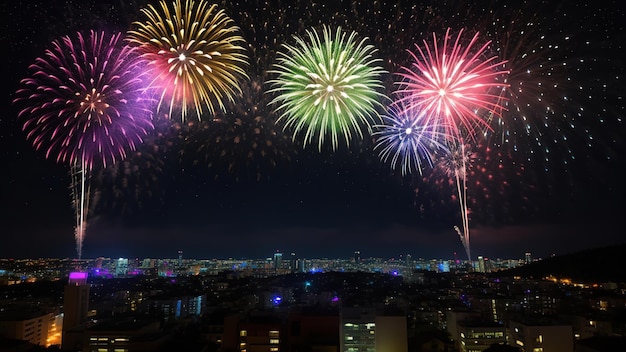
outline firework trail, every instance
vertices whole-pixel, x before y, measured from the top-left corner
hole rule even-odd
[[[234,103],[235,97],[242,94],[238,81],[247,76],[246,71],[248,63],[245,47],[246,42],[239,33],[240,29],[234,25],[234,21],[215,5],[210,5],[205,1],[177,0],[171,5],[165,1],[160,1],[160,7],[149,6],[141,11],[148,19],[144,22],[133,22],[137,28],[128,32],[127,41],[138,48],[143,58],[149,62],[148,73],[152,80],[150,86],[160,92],[158,111],[165,101],[169,106],[169,118],[175,107],[180,107],[183,121],[190,107],[195,108],[198,119],[203,115],[203,106],[208,107],[208,113],[213,114],[219,110],[226,111],[225,102]]]
[[[430,119],[414,105],[406,108],[404,101],[388,106],[388,112],[382,116],[386,124],[374,126],[375,130],[374,135],[376,142],[374,149],[379,151],[379,156],[384,163],[389,161],[392,169],[399,168],[403,176],[416,172],[422,173],[424,161],[429,167],[433,166],[434,154],[438,152],[447,153],[446,141],[448,137],[441,129],[429,124],[434,119]]]
[[[453,40],[448,27],[442,43],[438,43],[434,32],[432,48],[425,39],[422,47],[416,45],[417,52],[408,51],[412,59],[410,67],[402,67],[398,75],[401,79],[397,83],[399,88],[396,92],[398,99],[410,107],[418,108],[427,116],[428,124],[444,131],[448,138],[449,159],[453,164],[451,176],[455,179],[462,220],[463,244],[470,261],[469,224],[467,204],[467,190],[465,146],[466,141],[476,141],[492,128],[489,124],[491,116],[500,116],[503,109],[499,93],[506,84],[500,80],[508,73],[502,69],[503,62],[498,61],[496,56],[487,57],[486,52],[490,42],[477,46],[479,38],[477,32],[466,45],[463,41],[462,29]]]
[[[458,199],[458,203],[460,210],[462,229],[455,225],[454,228],[459,236],[464,247],[468,258],[471,262],[470,238],[469,221],[469,210],[467,204],[467,176],[473,160],[474,156],[469,146],[464,144],[462,140],[455,140],[455,142],[449,144],[449,151],[446,155],[442,157],[440,162],[449,177],[453,177],[456,188],[456,192]]]
[[[267,93],[276,95],[270,103],[280,115],[277,122],[283,124],[286,129],[293,129],[295,139],[302,133],[305,147],[316,138],[319,150],[325,144],[326,138],[330,139],[332,149],[336,151],[341,138],[348,146],[356,133],[362,140],[364,136],[363,128],[371,134],[371,125],[380,118],[376,108],[383,108],[381,100],[387,97],[381,92],[384,88],[379,77],[385,72],[379,64],[382,60],[373,57],[377,50],[373,46],[366,43],[367,38],[357,41],[357,32],[346,33],[339,26],[334,32],[325,25],[321,37],[317,30],[307,30],[308,40],[294,35],[296,45],[282,44],[283,51],[278,52],[278,58],[270,73],[276,76],[268,81],[271,86]]]
[[[80,32],[73,38],[67,36],[54,41],[43,57],[38,58],[29,66],[30,76],[21,81],[14,103],[24,105],[18,114],[18,119],[23,121],[23,129],[36,150],[44,150],[46,158],[54,158],[57,162],[69,164],[71,168],[73,203],[77,215],[76,236],[78,257],[82,257],[82,243],[84,238],[89,200],[89,180],[91,172],[95,165],[107,166],[127,157],[127,150],[134,150],[153,127],[150,110],[151,100],[146,97],[143,76],[143,62],[136,54],[135,50],[127,46],[118,47],[121,34],[108,35],[92,31],[86,35]]]

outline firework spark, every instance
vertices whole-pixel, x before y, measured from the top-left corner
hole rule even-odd
[[[268,95],[264,94],[262,79],[253,77],[250,81],[242,84],[244,96],[229,112],[217,114],[211,122],[202,122],[193,126],[188,126],[189,134],[185,136],[185,142],[182,152],[186,158],[191,158],[194,164],[208,166],[214,174],[214,178],[225,180],[231,179],[236,182],[269,180],[278,165],[290,160],[296,151],[290,138],[280,131],[279,127],[275,123],[276,117],[267,105]]]
[[[109,35],[92,31],[87,35],[79,32],[74,38],[66,37],[54,41],[44,57],[37,58],[29,68],[30,76],[21,81],[14,103],[26,105],[18,113],[18,119],[23,120],[23,129],[36,150],[44,149],[46,158],[55,158],[57,162],[70,164],[72,171],[74,204],[77,214],[76,236],[78,256],[82,255],[82,245],[89,201],[89,176],[94,164],[108,165],[125,158],[129,149],[133,151],[153,127],[150,110],[151,100],[144,95],[143,62],[138,56],[135,50],[127,46],[118,47],[122,34]]]
[[[276,95],[269,104],[276,105],[276,110],[280,115],[278,121],[286,128],[294,130],[294,140],[300,133],[304,133],[304,146],[308,145],[316,138],[320,151],[328,136],[333,150],[337,149],[341,137],[346,144],[350,144],[355,133],[362,139],[364,135],[363,128],[371,134],[371,125],[380,118],[376,110],[383,107],[380,100],[385,97],[382,92],[383,86],[380,77],[385,72],[379,64],[381,60],[373,57],[377,50],[371,45],[367,44],[367,38],[357,41],[357,32],[346,33],[339,26],[333,34],[331,28],[324,26],[321,39],[317,30],[307,30],[308,40],[295,36],[296,45],[283,44],[284,51],[278,52],[278,59],[270,73],[277,76],[267,82],[272,86],[268,93]]]
[[[385,162],[389,161],[392,169],[399,167],[403,176],[417,171],[421,174],[425,163],[432,168],[434,153],[441,151],[446,152],[447,148],[445,143],[448,137],[436,126],[428,123],[434,121],[428,117],[414,105],[408,107],[401,101],[389,106],[387,114],[383,115],[386,124],[373,126],[376,130],[373,135],[378,138],[374,147],[379,150],[379,157]]]
[[[200,120],[205,104],[212,115],[218,110],[226,110],[225,101],[233,102],[236,96],[241,94],[239,83],[240,78],[247,77],[248,58],[245,51],[245,42],[233,20],[215,5],[209,5],[206,1],[176,0],[171,6],[165,1],[160,1],[160,9],[151,5],[141,11],[148,19],[144,22],[134,22],[137,28],[128,32],[128,42],[139,47],[142,57],[149,62],[148,70],[152,78],[151,86],[160,92],[158,111],[167,99],[170,118],[174,108],[180,106],[182,119],[186,118],[189,108],[194,107]]]

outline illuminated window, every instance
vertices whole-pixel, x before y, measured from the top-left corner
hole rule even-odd
[[[537,339],[537,342],[542,343],[543,341],[542,335],[539,335]]]
[[[543,348],[539,347],[540,348],[533,348],[533,352],[543,352]]]
[[[247,330],[241,330],[240,332],[240,336],[243,337],[247,336]]]
[[[275,339],[271,338],[269,341],[270,344],[279,344],[279,339]]]
[[[277,347],[271,347],[270,350],[271,352],[275,352],[279,351],[279,348]]]
[[[279,336],[279,331],[275,330],[271,330],[270,332],[269,330],[269,337],[274,338],[278,338]]]

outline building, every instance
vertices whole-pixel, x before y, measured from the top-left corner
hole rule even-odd
[[[330,310],[316,309],[314,310],[291,312],[288,317],[287,330],[287,345],[290,351],[305,351],[309,350],[314,351],[335,352],[339,352],[339,340],[340,320],[337,310]]]
[[[295,273],[298,272],[298,260],[296,255],[293,251],[290,256],[290,269],[291,273]]]
[[[559,325],[549,321],[529,321],[523,322],[511,320],[508,327],[508,334],[509,344],[520,348],[522,352],[574,352],[573,329],[571,325]]]
[[[55,321],[55,317],[53,313],[47,313],[35,308],[24,306],[4,306],[0,311],[0,337],[28,342],[32,344],[47,347],[48,345],[48,334]]]
[[[224,318],[224,332],[221,349],[224,351],[257,352],[273,352],[286,351],[286,341],[282,322],[280,318],[270,315],[265,315],[249,316],[243,317],[238,314],[234,314]]]
[[[72,350],[78,345],[82,344],[82,329],[86,323],[88,318],[89,298],[90,287],[87,283],[87,273],[83,272],[73,272],[69,274],[69,281],[64,290],[63,320],[62,337],[62,350]]]
[[[82,343],[87,347],[86,351],[110,351],[121,352],[144,351],[153,351],[157,350],[171,339],[171,335],[163,332],[160,327],[161,323],[155,320],[141,320],[134,318],[126,320],[108,321],[103,321],[86,329],[84,336],[85,341]]]
[[[404,352],[408,351],[408,344],[406,316],[386,316],[374,308],[370,308],[355,307],[353,308],[342,308],[340,315],[340,352]]]
[[[129,269],[129,262],[127,258],[119,258],[117,261],[115,271],[115,276],[118,277],[123,277],[127,276]]]
[[[525,253],[524,264],[530,264],[532,261],[532,257],[531,252],[527,252]]]
[[[274,252],[273,261],[273,268],[274,270],[278,270],[282,268],[282,253],[278,251],[275,254]]]
[[[140,310],[153,313],[163,317],[165,321],[172,320],[176,320],[189,317],[199,317],[206,311],[206,297],[203,293],[202,295],[153,298],[142,300]]]
[[[506,344],[506,329],[503,324],[493,322],[478,320],[465,320],[457,323],[457,330],[459,335],[454,339],[458,341],[458,344],[461,352],[480,352],[485,350],[494,344]]]

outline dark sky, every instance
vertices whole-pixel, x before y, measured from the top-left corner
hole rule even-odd
[[[493,54],[510,55],[511,80],[532,87],[514,100],[505,116],[508,131],[494,131],[486,141],[474,144],[474,161],[468,180],[472,256],[520,258],[529,250],[536,258],[625,242],[621,222],[624,212],[624,78],[623,37],[624,13],[615,1],[606,6],[531,1],[520,9],[498,0],[479,7],[464,2],[414,1],[270,2],[218,2],[240,26],[251,51],[250,83],[243,83],[244,96],[218,125],[206,130],[206,122],[182,123],[158,120],[155,132],[124,162],[95,174],[92,181],[92,210],[83,248],[83,257],[174,257],[180,249],[190,258],[267,257],[277,250],[307,257],[348,257],[357,249],[366,257],[396,257],[407,254],[427,258],[465,258],[463,247],[453,228],[461,220],[451,181],[437,168],[404,178],[379,159],[369,138],[334,152],[303,147],[273,123],[275,116],[260,85],[282,42],[322,24],[340,25],[372,39],[389,73],[407,62],[406,49],[446,27],[479,31],[492,42]],[[10,0],[0,4],[3,83],[0,116],[0,141],[2,208],[0,212],[0,257],[75,257],[74,212],[71,204],[69,167],[47,159],[27,142],[12,101],[20,79],[28,75],[27,67],[58,37],[86,30],[127,31],[146,1],[45,1],[23,2]],[[534,129],[530,135],[524,135],[520,116],[527,116]],[[547,106],[553,112],[547,120],[541,119]]]

